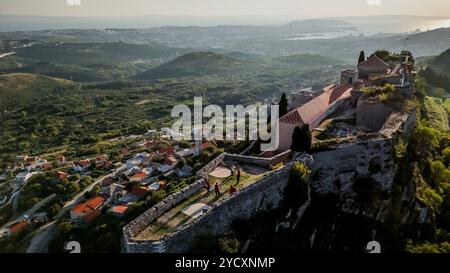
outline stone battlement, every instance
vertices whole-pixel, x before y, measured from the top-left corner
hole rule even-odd
[[[253,215],[258,212],[260,208],[267,207],[276,207],[282,199],[282,193],[287,183],[289,172],[293,162],[278,170],[264,175],[261,179],[244,188],[236,194],[228,197],[214,204],[212,210],[187,223],[180,226],[163,236],[158,240],[148,240],[136,239],[136,235],[145,229],[152,222],[169,210],[193,195],[206,186],[206,178],[211,171],[228,160],[250,164],[266,168],[270,168],[282,162],[286,162],[289,158],[291,151],[286,151],[271,158],[263,158],[223,153],[202,168],[197,173],[198,180],[180,191],[169,196],[148,210],[123,228],[123,246],[125,252],[175,252],[187,250],[189,240],[185,239],[179,239],[193,234],[193,230],[200,231],[205,229],[196,228],[201,222],[214,223],[215,227],[210,227],[208,231],[217,231],[222,230],[230,225],[233,219],[224,219],[225,215],[233,214],[233,217],[241,215],[244,217]],[[249,202],[253,203],[253,209],[246,209],[234,207],[240,201],[245,207],[252,206]],[[204,220],[216,217],[221,218],[220,221]],[[268,198],[268,192],[272,192]],[[174,244],[175,238],[178,243]]]

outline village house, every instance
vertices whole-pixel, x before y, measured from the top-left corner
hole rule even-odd
[[[24,163],[26,160],[28,156],[29,155],[19,155],[15,157],[15,162],[20,162]]]
[[[125,205],[121,204],[123,205],[118,205],[114,206],[108,210],[108,214],[110,214],[114,216],[119,218],[123,217],[126,213],[128,209],[128,205]]]
[[[110,169],[114,168],[114,164],[110,161],[106,160],[102,160],[100,161],[96,161],[96,168],[99,169]]]
[[[81,160],[74,163],[73,168],[74,171],[77,172],[84,172],[91,167],[91,162],[89,160],[85,159],[86,160]]]
[[[175,174],[176,172],[177,176],[181,178],[188,177],[192,174],[192,170],[193,170],[190,166],[186,165],[185,165],[181,168],[179,168],[175,169]]]
[[[51,163],[50,163],[45,159],[44,159],[37,157],[26,157],[25,160],[25,162],[23,166],[29,171],[32,171],[40,169],[41,170],[46,170],[50,168],[51,168]]]
[[[126,147],[121,147],[120,152],[121,155],[125,156],[129,155],[129,149]]]
[[[25,172],[21,172],[16,175],[16,181],[20,183],[23,183],[28,181],[33,175],[38,174],[38,172],[34,172],[24,171]]]
[[[132,168],[136,166],[140,166],[146,163],[149,163],[150,161],[150,154],[146,153],[138,153],[133,157],[127,160],[126,163],[128,169]]]
[[[29,227],[30,225],[30,223],[26,220],[22,220],[11,225],[5,232],[6,232],[6,236],[11,236],[19,233],[23,231]]]
[[[173,165],[163,164],[157,164],[156,162],[155,166],[156,165],[158,171],[162,173],[166,173],[173,170],[175,167],[175,165],[171,166]]]
[[[128,177],[128,180],[131,182],[141,182],[150,177],[153,171],[153,169],[151,168],[146,168]]]
[[[134,185],[128,193],[119,199],[119,203],[125,204],[129,204],[137,201],[143,198],[147,195],[150,190],[146,187],[138,186],[139,185]]]
[[[98,196],[91,199],[90,199],[83,203],[79,204],[72,209],[70,210],[70,214],[71,220],[76,221],[81,221],[87,223],[91,222],[93,220],[101,214],[101,209],[105,201],[104,197]]]
[[[125,187],[119,184],[114,183],[110,185],[103,188],[102,187],[101,194],[102,194],[108,197],[115,197],[118,195],[122,195],[122,194],[125,189]]]
[[[369,79],[373,76],[380,75],[385,75],[388,71],[390,68],[389,64],[388,64],[382,60],[377,56],[375,54],[371,56],[366,60],[358,65],[358,78],[361,79]]]
[[[64,166],[66,164],[66,160],[65,156],[61,155],[60,157],[59,155],[56,159],[56,164],[59,166]]]
[[[56,182],[60,182],[70,177],[70,174],[60,171],[56,172],[53,176],[52,181],[58,183]]]
[[[173,155],[174,153],[174,148],[172,147],[168,147],[166,148],[162,148],[160,149],[155,153],[159,156],[164,156]]]

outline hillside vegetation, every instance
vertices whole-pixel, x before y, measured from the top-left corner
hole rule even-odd
[[[449,49],[437,57],[433,59],[433,60],[430,65],[433,70],[437,73],[443,76],[450,77],[450,49]]]
[[[437,130],[449,131],[449,120],[447,111],[445,106],[440,98],[430,97],[426,97],[424,102],[424,106],[426,110],[426,119],[430,126]]]
[[[24,73],[13,73],[15,74],[0,75],[0,90],[1,106],[5,109],[9,109],[17,107],[21,107],[35,101],[44,100],[53,95],[72,86],[71,82],[67,80],[59,79],[40,75]]]
[[[26,59],[30,62],[49,62],[63,64],[87,64],[94,63],[115,64],[128,61],[142,59],[144,60],[156,58],[168,58],[176,55],[180,50],[156,44],[148,44],[144,45],[130,44],[122,42],[117,42],[113,43],[37,43],[29,47],[17,48],[16,56]]]

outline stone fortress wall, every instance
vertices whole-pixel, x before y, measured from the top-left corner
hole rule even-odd
[[[228,159],[269,168],[279,163],[288,160],[291,152],[287,151],[272,158],[264,158],[238,155],[222,154],[196,173],[199,180],[180,191],[166,198],[123,228],[123,251],[133,253],[162,252],[176,253],[188,251],[193,239],[198,235],[203,233],[218,234],[228,231],[234,219],[247,219],[261,211],[269,210],[278,207],[283,199],[283,192],[289,180],[290,171],[295,161],[291,161],[282,168],[265,176],[259,181],[243,189],[237,194],[215,204],[211,210],[196,219],[177,228],[158,241],[140,240],[135,240],[134,236],[169,209],[191,196],[206,185],[205,177],[218,166]],[[380,184],[383,189],[389,191],[394,179],[396,168],[392,152],[394,141],[398,136],[409,136],[416,123],[416,110],[409,113],[395,113],[391,114],[379,132],[371,135],[369,139],[363,140],[350,139],[345,143],[340,144],[330,151],[316,153],[312,156],[304,155],[298,159],[308,165],[321,179],[310,179],[311,190],[320,194],[345,192],[346,187],[350,187],[356,176],[369,175]]]
[[[314,162],[312,168],[313,174],[309,182],[312,191],[319,195],[336,194],[341,197],[344,204],[342,209],[347,212],[351,212],[355,210],[355,194],[352,186],[357,179],[365,179],[369,178],[377,183],[382,191],[390,194],[397,170],[397,165],[395,161],[393,149],[396,141],[399,137],[408,138],[415,126],[417,119],[416,112],[414,109],[411,113],[394,113],[390,115],[380,131],[370,139],[357,141],[353,140],[338,146],[333,151],[320,152],[313,155]]]

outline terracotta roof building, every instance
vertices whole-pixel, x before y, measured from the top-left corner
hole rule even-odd
[[[280,138],[280,143],[279,150],[289,150],[292,142],[292,135],[296,126],[301,126],[305,124],[309,125],[311,130],[315,128],[329,115],[336,110],[336,109],[344,99],[351,97],[351,92],[353,89],[353,84],[346,84],[338,86],[332,85],[323,89],[321,94],[305,104],[290,111],[284,116],[280,118],[280,128],[279,132]]]
[[[104,197],[98,196],[91,199],[90,199],[83,203],[79,204],[72,209],[70,211],[71,219],[76,221],[79,220],[89,223],[101,214],[101,208],[105,201]]]
[[[358,65],[359,77],[364,79],[368,79],[371,75],[378,74],[386,74],[387,72],[390,68],[389,64],[388,64],[375,55],[371,55],[367,60],[363,62]]]
[[[61,171],[57,171],[59,172],[55,173],[53,177],[54,181],[59,182],[66,178],[68,178],[70,175],[67,173]]]
[[[29,225],[28,221],[24,220],[21,221],[16,223],[15,223],[9,227],[10,234],[16,234],[26,229]]]
[[[128,205],[119,205],[112,207],[109,211],[109,213],[117,217],[123,217],[128,209]]]

